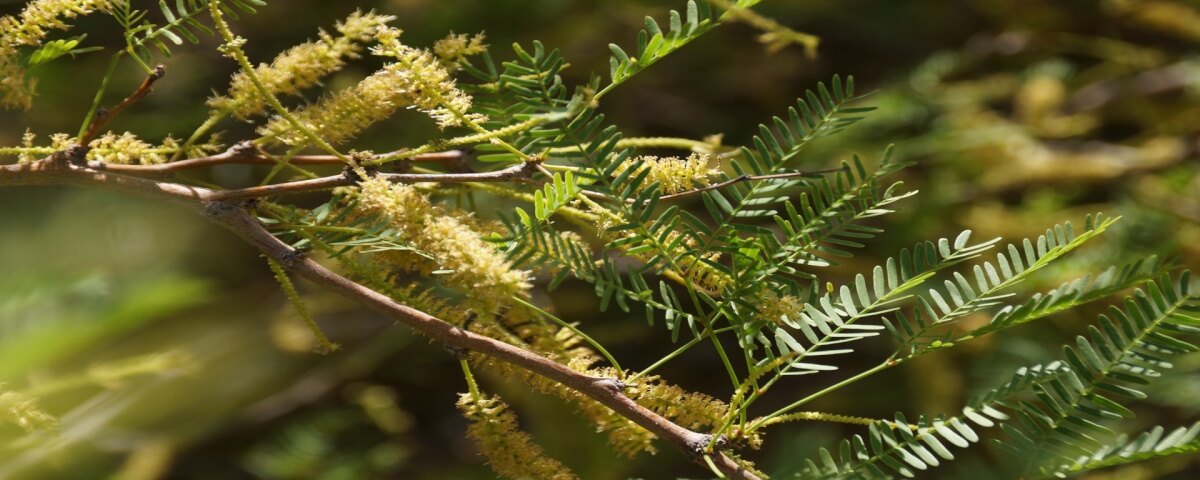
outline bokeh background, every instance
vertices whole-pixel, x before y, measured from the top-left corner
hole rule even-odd
[[[978,239],[1035,237],[1054,224],[1099,212],[1124,218],[1111,232],[1019,289],[1042,292],[1079,275],[1156,254],[1200,267],[1200,101],[1200,6],[1186,0],[849,0],[836,2],[766,1],[758,11],[792,28],[822,37],[817,56],[810,59],[799,46],[768,54],[752,28],[737,23],[722,27],[643,73],[604,100],[601,110],[628,136],[724,136],[725,143],[738,146],[810,88],[836,74],[854,75],[859,91],[877,91],[863,103],[879,107],[866,121],[807,150],[802,164],[821,169],[858,152],[871,164],[892,143],[899,159],[918,162],[895,178],[922,193],[902,205],[905,210],[876,222],[888,232],[826,279],[836,283],[917,242],[973,229]],[[231,235],[174,207],[100,192],[46,187],[0,189],[0,389],[32,393],[41,408],[62,420],[57,432],[28,435],[17,425],[0,424],[0,478],[356,479],[361,478],[495,478],[463,435],[465,424],[452,405],[465,386],[457,362],[438,346],[306,284],[299,284],[325,331],[345,349],[320,357],[261,258]],[[395,14],[409,44],[427,45],[451,32],[487,32],[495,59],[511,59],[510,43],[537,40],[564,52],[568,84],[584,83],[592,72],[607,72],[608,43],[630,47],[647,14],[662,20],[683,1],[482,0],[277,0],[234,25],[255,62],[264,61],[360,8]],[[1102,310],[1100,304],[934,355],[851,386],[809,406],[816,410],[872,417],[957,411],[970,394],[994,385],[1020,365],[1049,361]],[[559,399],[528,392],[520,385],[484,376],[484,388],[503,395],[546,451],[587,479],[706,477],[673,450],[621,460]],[[208,39],[162,60],[170,72],[151,95],[108,125],[153,140],[190,133],[207,115],[203,99],[225,88],[234,66]],[[0,145],[16,145],[27,128],[40,135],[77,131],[110,56],[102,51],[54,62],[37,70],[39,95],[31,112],[0,112]],[[666,330],[647,326],[640,314],[599,313],[589,286],[570,283],[536,300],[579,324],[635,369],[672,349]],[[1123,429],[1190,424],[1200,413],[1200,356],[1183,357]],[[746,454],[767,472],[786,472],[856,429],[828,424],[793,424],[769,431],[766,450]],[[731,393],[713,352],[697,349],[659,372],[675,383],[722,398]],[[420,144],[437,130],[415,113],[398,116],[359,136],[355,148],[387,150]],[[1011,459],[981,443],[927,478],[1008,478]],[[1198,459],[1183,457],[1089,475],[1093,478],[1196,478]],[[762,414],[842,377],[836,373],[785,383],[758,406]],[[98,15],[77,22],[91,44],[120,49],[119,26]],[[252,167],[222,167],[193,177],[234,187],[264,173]],[[143,78],[135,64],[124,63],[104,104],[114,104]],[[875,364],[890,351],[887,339],[861,345],[845,371]],[[350,85],[378,66],[367,58],[326,81],[331,90]],[[228,141],[246,138],[253,126],[223,123]],[[0,14],[19,13],[23,2],[4,2]]]

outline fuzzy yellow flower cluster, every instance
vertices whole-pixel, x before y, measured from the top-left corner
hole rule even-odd
[[[396,88],[398,81],[396,73],[389,70],[381,70],[367,77],[355,86],[337,93],[311,106],[295,112],[295,116],[301,124],[319,135],[332,145],[352,138],[365,128],[392,115],[396,110],[411,105],[404,92]],[[269,122],[258,129],[258,133],[265,136],[273,136],[290,145],[300,145],[308,142],[309,138],[292,129],[292,125],[284,118],[275,115]]]
[[[729,408],[726,403],[701,393],[690,392],[664,381],[658,376],[646,376],[625,390],[625,395],[639,404],[685,428],[696,431],[719,428],[723,422],[723,417]],[[589,375],[603,377],[616,377],[616,371],[609,367],[590,370]]]
[[[389,219],[389,224],[399,232],[402,239],[424,254],[431,255],[432,259],[407,252],[383,252],[392,254],[384,258],[395,266],[408,270],[416,270],[427,276],[438,270],[450,270],[442,277],[447,285],[462,292],[476,304],[493,306],[514,295],[520,295],[530,288],[529,272],[515,269],[494,246],[481,240],[479,233],[472,226],[473,220],[467,215],[448,211],[432,204],[425,195],[409,185],[391,183],[378,176],[359,183],[357,210],[363,213],[383,216]],[[496,311],[492,308],[481,311]]]
[[[800,321],[800,314],[803,310],[805,302],[796,297],[791,295],[777,296],[769,293],[757,306],[759,311],[757,316],[759,320],[778,325],[784,325],[786,320],[794,322]]]
[[[375,34],[381,44],[371,50],[373,54],[397,59],[355,86],[332,95],[313,105],[295,112],[295,116],[305,127],[321,136],[331,143],[342,143],[374,123],[389,117],[398,109],[409,107],[417,108],[433,117],[441,128],[461,125],[462,117],[477,122],[487,121],[485,116],[465,113],[472,105],[470,97],[457,88],[449,73],[430,51],[405,46],[399,42],[400,29],[380,27]],[[290,145],[298,145],[308,142],[307,137],[295,131],[286,119],[276,117],[257,130],[262,135],[275,137]]]
[[[31,130],[27,129],[22,138],[23,151],[18,154],[18,163],[30,163],[39,159],[39,155],[47,155],[57,151],[62,151],[75,144],[75,138],[65,133],[58,133],[50,135],[51,145],[48,147],[38,147],[34,145],[37,136]]]
[[[707,185],[711,179],[719,174],[719,169],[708,167],[709,155],[694,153],[683,159],[672,157],[642,156],[626,159],[613,175],[619,175],[629,169],[635,169],[629,178],[634,178],[648,168],[650,173],[635,191],[640,193],[646,187],[655,182],[659,182],[661,192],[665,194],[673,194],[695,189],[699,186]]]
[[[336,24],[335,29],[342,35],[336,38],[321,29],[318,33],[319,40],[299,44],[278,55],[270,65],[260,64],[254,71],[271,94],[295,95],[304,89],[315,85],[323,77],[344,68],[345,60],[358,58],[362,48],[361,44],[371,41],[378,30],[386,27],[386,23],[395,20],[394,16],[356,11],[344,21]],[[263,112],[267,103],[266,99],[253,84],[246,72],[239,72],[233,76],[228,95],[211,98],[207,103],[212,108],[229,113],[241,120]]]
[[[500,476],[511,479],[530,479],[567,480],[577,478],[568,468],[557,461],[546,456],[542,448],[534,443],[528,434],[519,430],[516,417],[508,410],[508,406],[495,396],[480,397],[470,394],[461,394],[457,406],[470,423],[467,436],[474,440],[480,452],[487,458],[492,469]]]
[[[441,60],[443,64],[449,67],[456,66],[458,62],[466,57],[483,53],[487,50],[488,46],[483,43],[486,37],[482,33],[474,35],[469,38],[466,34],[457,34],[451,33],[445,38],[436,42],[433,47],[433,51]]]
[[[468,113],[472,106],[472,98],[458,89],[454,80],[436,56],[429,51],[406,46],[399,41],[400,30],[393,29],[379,34],[379,45],[371,49],[374,55],[396,58],[395,62],[384,68],[395,71],[400,82],[397,86],[408,94],[412,104],[435,120],[441,128],[462,125],[464,121],[478,123],[486,121],[488,117],[475,113]],[[476,49],[487,48],[480,43]]]
[[[19,16],[5,16],[0,19],[0,95],[0,104],[7,108],[18,108],[27,109],[31,107],[35,84],[25,77],[26,72],[18,62],[19,46],[38,46],[50,31],[57,29],[64,30],[71,27],[62,20],[99,11],[111,11],[112,0],[35,0],[27,5]]]
[[[501,378],[510,378],[519,380],[537,392],[552,394],[575,404],[579,413],[588,419],[598,432],[603,432],[607,435],[609,443],[617,453],[630,458],[641,452],[656,453],[654,443],[656,436],[649,431],[594,400],[558,382],[553,381],[507,362],[483,355],[472,355],[472,361],[475,366],[486,369]],[[584,373],[595,361],[594,357],[582,357],[574,357],[566,362],[569,368]],[[575,350],[583,350],[587,348],[580,346]]]
[[[167,162],[167,157],[163,155],[163,151],[148,143],[141,140],[134,134],[127,132],[120,134],[109,132],[88,143],[90,148],[86,158],[93,161],[115,164],[161,164]]]

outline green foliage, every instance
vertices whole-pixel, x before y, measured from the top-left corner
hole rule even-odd
[[[274,163],[259,187],[237,191],[272,234],[317,261],[335,263],[362,285],[467,330],[514,345],[575,371],[619,379],[627,399],[711,438],[702,455],[762,445],[764,428],[798,420],[825,420],[865,426],[807,462],[796,478],[911,478],[989,445],[1018,457],[1023,477],[1056,476],[1197,451],[1200,423],[1150,429],[1132,437],[1118,432],[1158,377],[1195,346],[1179,337],[1200,332],[1200,303],[1187,271],[1158,255],[1097,262],[1097,237],[1116,228],[1119,217],[1087,216],[1080,230],[1070,222],[1032,230],[928,227],[945,214],[919,201],[912,179],[932,175],[933,195],[961,187],[941,176],[942,164],[915,161],[907,145],[883,148],[878,161],[867,161],[843,147],[872,136],[856,126],[870,117],[892,126],[896,115],[864,104],[853,77],[832,74],[730,147],[710,139],[641,137],[607,110],[611,93],[728,21],[743,20],[762,28],[755,0],[728,2],[688,1],[684,13],[669,11],[665,28],[648,16],[632,47],[606,42],[607,74],[569,75],[565,52],[535,40],[512,44],[510,54],[453,35],[430,50],[403,44],[390,16],[375,16],[335,60],[318,67],[284,54],[276,64],[254,67],[227,22],[266,4],[260,0],[158,2],[158,11],[133,9],[131,0],[115,2],[112,14],[122,28],[126,47],[115,55],[81,131],[87,131],[124,53],[150,73],[154,55],[219,35],[221,53],[237,61],[245,90],[222,98],[234,106],[253,95],[271,108],[282,131],[266,129],[207,161]],[[916,359],[985,338],[1066,312],[1087,318],[1105,299],[1137,288],[1062,350],[1062,359],[1004,368],[1008,380],[936,416],[904,414],[923,405],[885,405],[890,421],[798,410],[818,400],[841,409],[833,394],[901,364],[923,369]],[[164,275],[160,286],[126,288],[82,322],[72,310],[50,322],[0,322],[0,381],[65,358],[68,353],[194,304],[207,292],[201,282]],[[388,441],[345,451],[337,447],[365,422],[327,412],[290,421],[277,440],[260,444],[244,459],[244,469],[269,478],[388,476],[404,462],[400,449]],[[651,434],[578,392],[472,351],[456,351],[472,391],[464,409],[492,456],[528,454],[509,466],[552,465],[532,444],[498,397],[481,400],[470,369],[519,380],[530,390],[553,393],[573,403],[622,455],[651,450]],[[346,119],[383,120],[401,106],[428,113],[445,132],[378,156],[346,146],[365,124],[332,141],[329,126]],[[671,348],[640,371],[623,371],[605,344],[623,333],[621,319],[636,311]],[[385,66],[353,87],[296,102],[328,108],[291,107],[276,96],[304,91],[351,60],[369,40]],[[651,372],[684,358],[716,366],[723,385],[700,388],[728,395],[729,404],[667,384]],[[288,300],[328,354],[336,346],[318,326],[320,295],[302,297],[283,260],[268,263]],[[592,292],[605,324],[552,310],[538,290],[580,286]],[[10,424],[51,428],[56,420],[22,390],[0,391]],[[1039,116],[1033,85],[1013,110],[1046,139],[1062,133],[1061,115]],[[957,55],[929,60],[913,74],[915,88],[945,80],[967,60]],[[23,65],[31,67],[83,51],[80,37],[42,42]],[[177,157],[207,154],[187,146],[212,131],[230,113],[214,111],[181,148],[169,139],[162,149]],[[60,149],[35,145],[33,133],[9,152],[26,157]],[[378,176],[384,165],[439,181]],[[340,188],[319,200],[254,192],[315,193]],[[804,376],[806,396],[788,399],[789,393],[796,376]],[[39,285],[38,294],[57,298],[72,287]],[[1059,67],[1052,61],[1025,73],[1054,77]],[[130,163],[113,174],[161,174]],[[977,109],[991,108],[981,97],[955,91]],[[903,206],[914,233],[892,222]],[[688,160],[658,156],[666,148],[690,152]],[[170,181],[209,187],[209,181],[181,175]],[[922,369],[913,375],[940,384],[949,382]],[[462,148],[455,160],[426,156]],[[309,180],[276,179],[286,168]],[[886,89],[876,102],[894,107],[894,97]],[[979,134],[984,144],[1004,136],[989,130]],[[312,41],[305,52],[321,52],[330,45]],[[0,305],[24,315],[38,309]],[[353,371],[326,383],[353,380]],[[283,131],[299,140],[281,145]],[[270,89],[258,75],[274,74]],[[213,174],[214,183],[240,184]],[[1005,440],[981,441],[1002,431]]]
[[[195,18],[207,12],[208,2],[196,0],[176,0],[173,6],[168,4],[167,0],[159,0],[158,7],[166,23],[161,25],[154,23],[147,18],[150,11],[134,9],[132,0],[115,0],[114,18],[123,27],[126,45],[125,51],[138,61],[147,72],[153,71],[149,65],[153,62],[153,54],[149,47],[154,46],[165,56],[170,57],[171,49],[163,39],[177,46],[184,44],[184,39],[193,44],[201,42],[196,32],[213,37],[214,32]],[[263,6],[267,3],[262,0],[236,0],[220,3],[220,7],[228,16],[237,19],[237,12],[232,6],[247,13],[255,13],[253,6]]]
[[[73,56],[81,53],[102,50],[102,47],[93,47],[77,48],[86,38],[86,34],[66,39],[58,39],[47,42],[31,54],[26,63],[26,67],[35,67],[49,62],[65,55],[69,55]]]
[[[1200,297],[1189,294],[1190,276],[1185,272],[1176,280],[1165,277],[1147,284],[1146,290],[1138,289],[1124,301],[1125,308],[1110,307],[1111,316],[1101,315],[1098,326],[1090,326],[1088,337],[1078,336],[1074,346],[1064,346],[1064,360],[1043,366],[1019,369],[1008,383],[972,398],[960,417],[922,417],[911,427],[899,412],[894,423],[874,422],[865,441],[860,435],[841,442],[837,458],[822,448],[819,463],[810,461],[804,478],[877,478],[890,476],[881,466],[905,477],[914,477],[917,470],[925,470],[955,458],[945,443],[964,449],[981,438],[975,429],[999,426],[1011,440],[993,442],[1019,459],[1023,477],[1053,476],[1196,450],[1194,441],[1200,426],[1179,427],[1164,438],[1162,426],[1141,434],[1133,443],[1107,426],[1134,415],[1119,399],[1145,399],[1141,388],[1161,375],[1161,370],[1171,368],[1173,356],[1196,351],[1196,347],[1175,337],[1180,334],[1200,334]]]

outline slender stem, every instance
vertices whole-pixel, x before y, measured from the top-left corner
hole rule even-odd
[[[224,118],[227,114],[222,111],[213,111],[210,115],[189,137],[170,158],[169,162],[175,163],[181,156],[185,154],[186,150],[193,145],[196,141]]]
[[[624,379],[625,373],[613,356],[599,343],[571,324],[560,319],[556,316],[534,305],[529,303],[518,297],[513,296],[512,299],[519,303],[540,313],[551,320],[582,338],[600,353],[613,367],[616,371],[619,378]]]
[[[354,185],[360,180],[353,175],[343,174],[285,183],[259,186],[240,189],[214,192],[210,195],[210,200],[230,201],[332,189],[336,187]],[[530,170],[526,165],[515,165],[506,169],[491,172],[477,173],[388,174],[377,174],[379,177],[395,183],[432,182],[505,182],[514,181],[527,175]]]
[[[464,358],[459,361],[464,374],[470,393],[474,399],[480,399],[480,393],[476,382],[469,366],[468,359]]]
[[[712,341],[717,352],[722,361],[731,380],[735,390],[741,386],[737,375],[729,360],[728,356],[716,335],[711,333],[708,335]]]
[[[105,112],[101,112],[97,111],[95,116],[90,119],[91,123],[77,141],[78,145],[85,145],[95,138],[98,133],[109,120],[117,115],[134,103],[143,98],[151,92],[153,84],[165,75],[165,68],[161,65],[157,65],[133,93],[112,108]]]
[[[96,93],[92,104],[86,115],[83,123],[76,137],[78,139],[82,139],[90,126],[98,110],[109,81],[115,71],[116,67],[123,52],[119,52],[114,54],[107,71],[102,79],[100,87]],[[81,140],[79,144],[85,144]]]
[[[786,406],[768,415],[755,420],[746,429],[748,432],[756,430],[773,418],[780,416],[830,392],[837,390],[845,386],[867,377],[892,366],[893,364],[885,362],[878,365],[823,389],[804,398]]]
[[[706,335],[702,335],[694,338],[666,356],[660,359],[635,375],[627,379],[628,382],[632,383],[671,360],[680,355],[704,339]],[[735,327],[724,327],[720,329],[717,329],[715,333],[721,333]]]
[[[318,176],[313,173],[296,167],[290,163],[291,158],[297,154],[306,147],[302,145],[293,147],[286,152],[281,158],[273,155],[267,155],[275,164],[268,173],[260,182],[260,186],[267,186],[273,178],[285,167],[291,167],[302,171],[304,175],[312,179]]]

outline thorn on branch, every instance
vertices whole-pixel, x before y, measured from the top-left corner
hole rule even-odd
[[[447,344],[443,344],[443,349],[454,356],[457,360],[466,360],[470,351],[466,348],[458,347],[453,345]]]
[[[607,377],[603,378],[596,379],[597,384],[615,394],[621,394],[626,387],[627,389],[630,385],[616,378]]]
[[[228,156],[232,158],[254,158],[259,156],[260,152],[257,146],[251,140],[245,140],[238,142],[227,149]]]
[[[343,175],[346,179],[354,184],[356,184],[378,175],[380,170],[375,166],[367,166],[357,167],[348,163],[343,169]],[[359,173],[360,167],[364,173],[365,171],[365,176]]]
[[[280,255],[278,262],[282,267],[289,270],[297,264],[305,259],[306,255],[303,251],[296,249],[292,249]]]
[[[64,167],[71,165],[85,167],[87,166],[86,156],[91,148],[85,145],[76,144],[69,146],[63,150],[55,152],[47,158],[50,163],[60,167]]]
[[[711,452],[706,452],[707,447],[712,441],[714,436],[711,434],[702,434],[692,439],[687,441],[685,454],[691,462],[699,462],[704,456]],[[724,435],[718,441],[716,445],[718,449],[724,446]]]
[[[232,213],[237,211],[238,207],[230,203],[221,201],[210,201],[204,203],[204,214],[211,220],[216,221],[226,217]]]

